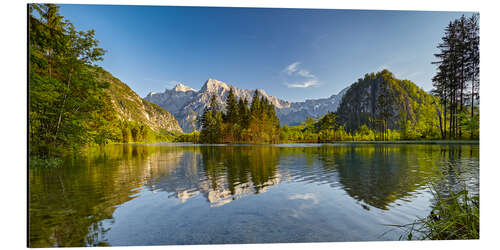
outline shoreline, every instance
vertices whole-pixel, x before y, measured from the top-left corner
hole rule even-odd
[[[246,142],[228,143],[210,143],[188,142],[190,141],[182,142],[141,142],[119,143],[117,144],[179,144],[202,145],[212,145],[216,146],[227,145],[275,145],[300,144],[310,145],[331,144],[430,144],[428,145],[436,144],[434,145],[443,144],[451,144],[480,145],[480,140],[421,140],[423,141],[416,140],[412,141],[408,140],[401,141],[344,141],[322,142],[296,142],[292,141],[276,143],[250,143]]]

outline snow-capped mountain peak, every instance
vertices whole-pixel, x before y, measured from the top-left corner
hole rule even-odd
[[[181,83],[177,84],[176,84],[172,90],[179,92],[196,91],[196,90],[192,88]]]
[[[221,89],[228,90],[234,86],[231,86],[221,81],[215,79],[209,78],[205,83],[200,90],[200,92],[204,92],[207,91],[212,93],[217,92]]]

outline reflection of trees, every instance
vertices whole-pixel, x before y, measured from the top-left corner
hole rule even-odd
[[[479,158],[479,147],[460,145],[452,145],[454,146],[441,147],[439,151],[440,155],[440,163],[441,167],[438,174],[434,177],[434,189],[439,193],[441,197],[445,198],[449,197],[449,192],[450,190],[456,193],[466,188],[471,194],[479,194],[479,170],[478,166]]]
[[[286,178],[294,182],[321,183],[343,188],[354,199],[384,210],[395,200],[409,198],[415,190],[432,180],[441,192],[446,193],[449,189],[464,181],[478,189],[479,171],[477,167],[479,155],[478,146],[401,145],[325,145],[306,147],[268,146],[150,146],[129,145],[115,145],[89,153],[84,157],[67,159],[65,167],[58,169],[30,169],[29,182],[30,247],[59,246],[77,246],[105,244],[106,231],[110,228],[116,206],[132,199],[140,187],[144,186],[153,191],[164,191],[183,202],[191,197],[202,194],[212,206],[222,205],[242,197],[262,192]]]
[[[429,174],[429,164],[416,162],[418,157],[426,157],[423,155],[413,155],[413,153],[421,153],[422,151],[411,150],[416,146],[409,147],[401,146],[396,147],[384,145],[370,145],[366,146],[347,147],[337,154],[336,161],[338,165],[337,169],[339,173],[339,182],[343,185],[346,192],[352,197],[373,206],[384,210],[388,204],[400,198],[407,196],[418,187]]]
[[[412,196],[412,192],[431,181],[435,181],[440,174],[439,171],[447,168],[443,161],[454,161],[460,153],[460,148],[465,147],[471,147],[465,145],[459,146],[417,145],[404,146],[404,145],[393,146],[389,145],[365,145],[367,146],[340,147],[337,153],[330,154],[330,157],[335,159],[339,176],[339,181],[350,196],[358,200],[378,208],[387,209],[387,205],[397,200]],[[451,174],[445,175],[449,178],[449,183],[454,186],[457,176],[463,176],[464,170],[457,175]],[[461,163],[456,166],[465,166]],[[477,166],[470,166],[477,169]]]
[[[326,145],[310,147],[281,147],[281,171],[286,168],[292,180],[300,182],[319,183],[326,183],[334,187],[341,187],[352,197],[357,200],[381,209],[387,209],[388,205],[396,200],[411,196],[413,191],[426,183],[429,178],[434,175],[439,163],[440,155],[435,146],[421,145]]]
[[[170,193],[183,201],[200,193],[207,198],[208,202],[214,206],[222,205],[241,197],[255,193],[265,192],[267,187],[276,184],[281,180],[276,168],[279,160],[279,149],[267,146],[202,146],[195,149],[198,157],[190,157],[185,154],[179,162],[180,166],[166,176],[156,179],[146,185],[154,185],[156,189],[160,189]]]
[[[136,188],[140,187],[144,178],[149,176],[147,170],[148,158],[158,153],[158,148],[126,144],[127,145],[114,145],[90,152],[81,157],[65,159],[64,167],[53,169],[30,169],[29,174],[29,241],[30,247],[105,245],[103,238],[107,230],[105,220],[111,220],[116,206],[130,200],[134,194],[138,192]]]
[[[169,197],[176,197],[182,202],[183,202],[199,193],[200,180],[203,176],[199,168],[201,157],[198,147],[179,146],[175,147],[165,147],[170,150],[166,153],[158,154],[156,158],[150,157],[150,164],[153,170],[151,173],[152,178],[145,181],[144,185],[155,192],[162,191],[169,193]],[[171,152],[177,152],[174,154]]]
[[[276,184],[281,180],[276,168],[279,161],[279,149],[268,146],[228,146],[226,147],[200,147],[203,158],[202,165],[208,180],[208,185],[202,186],[202,189],[211,203],[224,204],[240,197],[254,193],[258,193],[265,192],[267,187]]]

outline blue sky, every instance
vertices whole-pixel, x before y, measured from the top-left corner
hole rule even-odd
[[[453,12],[430,12],[343,10],[284,9],[254,8],[229,8],[99,5],[61,5],[61,14],[70,20],[80,30],[95,29],[101,47],[108,51],[100,65],[127,84],[142,97],[151,91],[161,92],[179,82],[196,89],[200,88],[209,77],[247,89],[263,88],[268,94],[292,101],[327,97],[340,91],[368,73],[387,68],[399,78],[411,80],[426,90],[432,89],[431,79],[435,72],[432,62],[445,25],[464,14],[470,17],[471,13]]]

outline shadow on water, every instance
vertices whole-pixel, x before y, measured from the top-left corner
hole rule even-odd
[[[30,218],[29,239],[30,247],[67,246],[85,246],[108,245],[107,234],[113,226],[115,209],[139,196],[145,191],[167,193],[169,199],[176,199],[181,203],[187,203],[195,197],[202,197],[209,207],[219,207],[242,198],[265,193],[271,189],[287,190],[284,185],[299,184],[309,188],[313,185],[328,185],[333,190],[343,190],[346,195],[360,204],[359,208],[366,210],[374,208],[386,211],[397,201],[408,201],[431,182],[444,194],[451,189],[458,188],[462,185],[468,185],[473,192],[479,193],[479,146],[463,145],[278,145],[249,145],[227,146],[130,144],[108,146],[80,156],[66,159],[63,169],[32,169],[29,173],[29,214]],[[288,194],[292,197],[301,197],[294,194]]]

